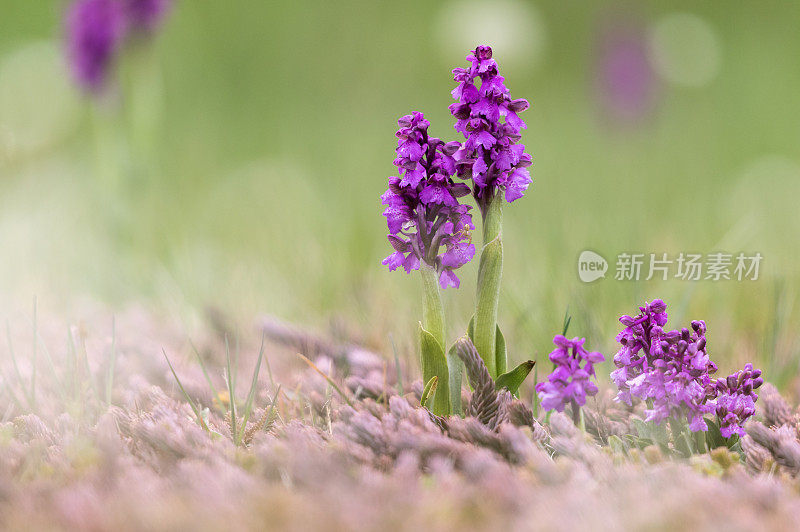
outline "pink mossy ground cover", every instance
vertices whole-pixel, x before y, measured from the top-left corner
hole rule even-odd
[[[253,530],[439,530],[708,529],[713,530],[786,529],[800,513],[800,446],[797,411],[768,383],[761,390],[757,414],[747,425],[741,455],[722,448],[684,460],[653,446],[640,449],[616,445],[635,430],[643,409],[612,402],[613,390],[603,389],[584,409],[585,433],[563,414],[533,416],[528,403],[476,386],[474,394],[464,390],[467,418],[438,419],[420,406],[421,385],[410,352],[396,359],[334,336],[314,335],[266,317],[235,342],[218,315],[191,338],[178,326],[136,309],[116,316],[114,336],[109,334],[110,314],[95,310],[69,329],[61,319],[38,317],[36,343],[28,327],[10,327],[8,349],[0,363],[0,528],[11,530]],[[248,445],[234,445],[225,411],[229,400],[223,378],[226,337],[236,365],[236,405],[245,403],[263,332],[265,363],[258,376]],[[188,395],[204,412],[203,428],[171,373],[161,349],[168,354]],[[303,352],[339,389],[295,356]],[[210,386],[195,355],[193,345],[209,373]]]

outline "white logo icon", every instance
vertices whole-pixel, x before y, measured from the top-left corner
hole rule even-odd
[[[604,278],[608,268],[608,263],[603,257],[593,251],[585,250],[580,255],[578,261],[578,273],[580,280],[586,283],[592,282],[600,278]]]

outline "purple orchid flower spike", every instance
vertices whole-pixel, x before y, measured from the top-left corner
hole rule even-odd
[[[522,197],[532,181],[527,167],[531,165],[531,156],[525,152],[525,146],[519,143],[521,129],[527,127],[518,114],[530,107],[526,99],[512,100],[504,83],[504,78],[498,74],[498,67],[490,46],[479,46],[467,56],[470,67],[453,69],[454,79],[459,84],[451,93],[458,102],[450,105],[451,114],[457,119],[455,127],[467,139],[455,155],[459,177],[472,179],[475,185],[473,193],[483,212],[499,190],[504,190],[506,201],[511,202]],[[476,79],[480,79],[480,85],[476,86]]]
[[[389,177],[389,188],[381,197],[389,231],[388,239],[395,251],[382,262],[392,270],[402,266],[408,272],[418,269],[422,260],[437,271],[441,288],[458,287],[460,282],[454,271],[471,260],[475,253],[475,246],[471,243],[470,230],[474,229],[468,205],[459,203],[459,198],[469,194],[469,188],[462,183],[455,183],[452,178],[455,171],[454,152],[460,147],[458,142],[447,143],[428,135],[429,123],[419,111],[399,119],[397,157],[394,162],[400,176]]]
[[[743,426],[748,418],[755,414],[755,403],[759,396],[754,391],[763,384],[762,371],[754,368],[752,364],[748,362],[742,371],[729,375],[726,379],[718,378],[714,384],[714,391],[718,394],[714,406],[714,410],[720,422],[720,431],[723,437],[728,438],[735,434],[742,436],[746,435]]]
[[[598,391],[598,387],[591,379],[595,377],[594,364],[604,362],[605,358],[600,352],[588,352],[584,347],[585,339],[576,337],[571,340],[561,335],[556,335],[553,340],[557,348],[550,353],[549,357],[556,367],[546,380],[537,384],[536,390],[541,400],[542,407],[546,410],[556,410],[562,413],[566,405],[571,404],[573,408],[573,416],[577,422],[579,414],[579,407],[586,405],[586,398],[596,395]]]
[[[503,259],[502,214],[504,201],[512,202],[522,197],[532,181],[527,167],[531,166],[531,156],[525,152],[520,133],[526,126],[519,114],[530,106],[525,99],[512,99],[498,68],[491,46],[481,45],[467,55],[468,67],[453,69],[454,79],[458,84],[451,94],[457,102],[448,107],[456,120],[455,129],[465,137],[464,143],[454,154],[458,177],[472,181],[472,192],[481,214],[483,242],[479,267],[473,341],[491,375],[496,377],[504,373],[507,366],[507,354],[497,350],[498,325],[497,320]]]
[[[703,320],[691,321],[691,327],[666,332],[663,328],[667,323],[666,305],[659,299],[640,307],[640,314],[635,317],[623,316],[619,320],[626,328],[616,337],[621,346],[614,359],[617,369],[610,374],[618,388],[617,401],[631,405],[634,398],[648,401],[652,406],[645,410],[647,420],[658,424],[665,420],[685,418],[691,431],[708,431],[705,415],[714,413],[719,420],[721,435],[727,438],[735,434],[744,435],[743,422],[754,414],[757,395],[753,392],[764,382],[760,371],[747,364],[743,370],[724,378],[711,379],[718,368],[707,353],[706,324]]]
[[[663,300],[657,299],[640,308],[640,313],[637,317],[622,316],[619,321],[627,327],[616,337],[621,346],[614,359],[617,369],[610,374],[619,389],[617,400],[630,405],[634,397],[651,402],[652,407],[645,410],[646,421],[653,421],[657,424],[670,418],[685,418],[691,431],[706,431],[708,428],[703,416],[711,412],[712,408],[706,401],[707,397],[706,390],[711,383],[710,375],[718,370],[706,352],[705,323],[701,321],[692,321],[692,329],[666,331],[662,328],[667,322],[666,305]]]

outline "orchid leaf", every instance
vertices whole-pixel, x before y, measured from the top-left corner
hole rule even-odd
[[[434,414],[441,416],[450,415],[449,376],[447,360],[442,345],[436,340],[432,334],[423,327],[421,322],[419,328],[423,381],[427,383],[435,376],[439,378],[437,383],[440,393],[433,394],[433,408],[431,409]]]
[[[461,399],[461,392],[463,372],[463,363],[457,353],[455,343],[450,349],[447,355],[448,374],[451,414],[460,416],[463,415]]]
[[[501,375],[496,379],[495,384],[497,390],[504,388],[508,389],[514,396],[518,396],[518,389],[530,373],[535,365],[535,361],[529,360],[518,365],[517,367],[510,371]]]
[[[501,374],[505,372],[507,361],[507,351],[505,339],[498,325],[496,327],[495,354],[496,366]],[[474,336],[475,316],[473,315],[468,325],[467,334],[474,344]]]
[[[427,407],[428,402],[432,395],[435,394],[438,383],[438,376],[433,376],[426,384],[423,390],[420,401],[421,406]]]

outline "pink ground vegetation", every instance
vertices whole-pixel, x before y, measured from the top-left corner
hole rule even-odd
[[[585,408],[586,434],[577,429],[568,416],[556,414],[542,425],[509,398],[490,398],[504,414],[493,421],[476,417],[437,420],[418,405],[421,386],[401,357],[404,387],[398,387],[395,363],[361,347],[314,336],[270,319],[259,324],[271,339],[266,351],[272,372],[261,370],[253,420],[267,414],[279,382],[282,390],[269,421],[255,433],[250,446],[234,446],[223,413],[225,394],[213,395],[181,329],[134,310],[117,318],[115,344],[117,359],[110,405],[103,399],[111,345],[106,316],[92,317],[71,331],[73,347],[53,348],[64,343],[64,326],[56,320],[40,323],[35,402],[27,401],[32,370],[30,341],[23,350],[25,331],[11,330],[18,368],[7,355],[0,360],[0,528],[34,530],[191,530],[310,529],[339,530],[614,529],[784,529],[800,512],[800,446],[797,411],[772,386],[764,385],[756,419],[748,423],[742,462],[723,449],[686,460],[666,456],[656,448],[623,452],[607,442],[633,432],[631,421],[642,412],[611,402],[611,390],[604,390]],[[193,337],[217,391],[224,390],[222,374],[224,348],[220,326]],[[238,359],[237,400],[243,403],[258,350],[258,341],[243,341]],[[189,395],[208,411],[208,425],[218,436],[203,429],[178,389],[160,352],[165,347]],[[300,350],[340,385],[352,407],[319,375],[293,356]],[[47,369],[51,358],[57,373]]]

